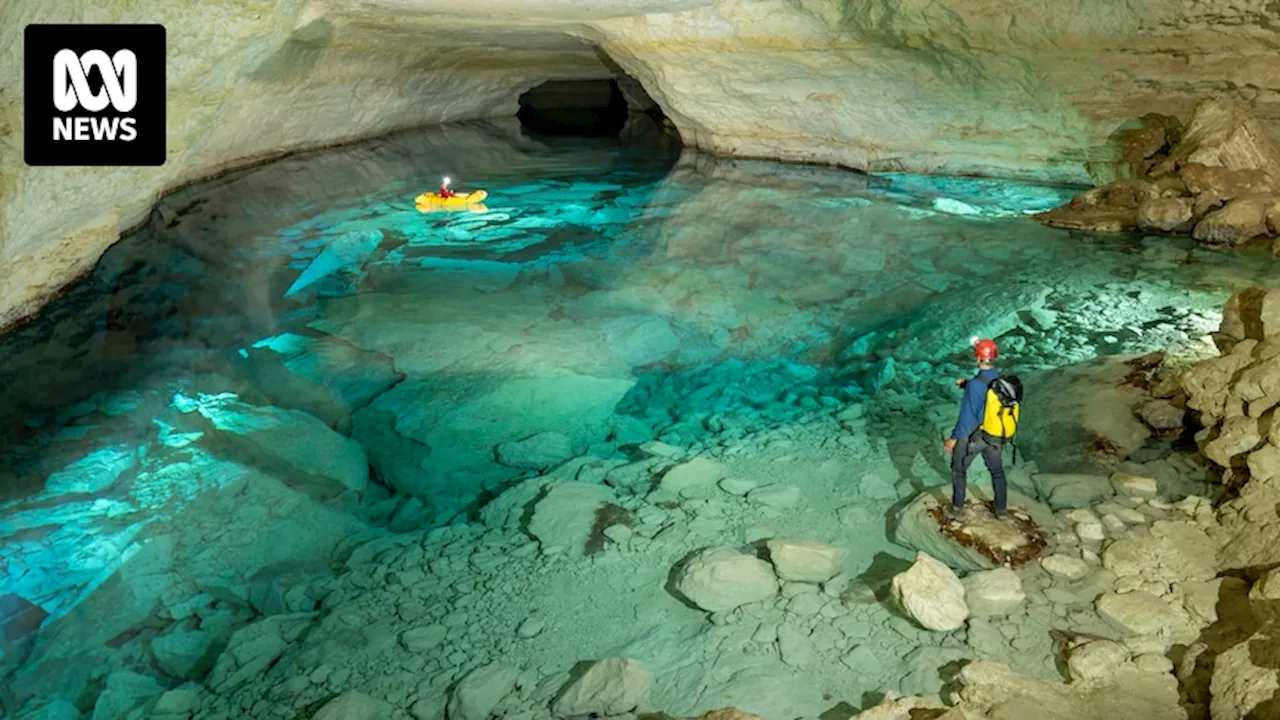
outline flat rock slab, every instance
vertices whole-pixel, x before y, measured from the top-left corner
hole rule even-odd
[[[986,504],[988,489],[970,485],[965,520],[953,521],[946,517],[945,510],[950,505],[950,487],[939,486],[922,491],[895,515],[893,537],[897,544],[926,553],[954,569],[965,572],[992,569],[1002,566],[1016,567],[1038,557],[1044,549],[1046,542],[1045,527],[1052,527],[1055,522],[1049,509],[1028,497],[1013,491],[1009,492],[1010,513],[1005,520],[996,519]]]

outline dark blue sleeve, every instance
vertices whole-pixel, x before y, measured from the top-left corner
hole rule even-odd
[[[985,408],[985,399],[988,383],[972,379],[965,386],[964,393],[958,419],[950,437],[956,440],[967,438],[981,425],[983,412]]]

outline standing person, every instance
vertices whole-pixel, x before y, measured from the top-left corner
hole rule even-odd
[[[1007,513],[1007,486],[1002,460],[1002,450],[1005,441],[1012,438],[1017,429],[1018,403],[1021,399],[1021,385],[1013,376],[1002,381],[994,366],[999,353],[996,343],[990,339],[974,339],[973,350],[978,369],[976,377],[955,381],[964,391],[958,419],[950,436],[945,442],[944,450],[952,455],[953,497],[947,516],[957,520],[964,517],[968,467],[980,454],[992,477],[996,518],[1004,518]]]

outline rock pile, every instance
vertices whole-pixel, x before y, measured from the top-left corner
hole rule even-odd
[[[1084,192],[1067,204],[1036,216],[1041,222],[1055,227],[1111,232],[1136,231],[1188,234],[1207,245],[1238,245],[1263,236],[1280,236],[1280,152],[1261,126],[1244,108],[1226,98],[1210,98],[1199,104],[1185,130],[1177,119],[1158,115],[1143,116],[1139,127],[1122,133],[1122,157],[1128,177]]]

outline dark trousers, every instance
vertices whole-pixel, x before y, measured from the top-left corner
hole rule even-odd
[[[986,439],[983,432],[979,430],[974,432],[969,438],[959,440],[954,448],[952,457],[953,507],[963,508],[965,501],[968,469],[976,457],[981,455],[987,468],[991,474],[996,508],[1003,510],[1007,508],[1007,485],[1002,462],[1002,443],[998,438]]]

